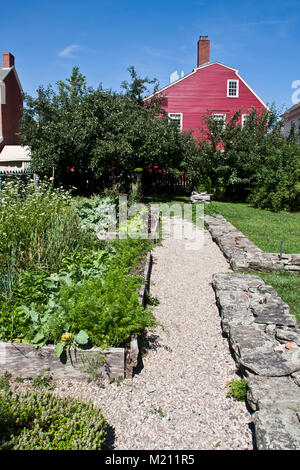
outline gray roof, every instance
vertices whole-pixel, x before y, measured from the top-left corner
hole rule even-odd
[[[10,68],[6,68],[0,67],[0,81],[4,80],[8,74],[9,74],[12,69],[12,67]]]
[[[4,80],[8,74],[12,71],[14,71],[15,76],[20,88],[21,92],[23,92],[22,88],[18,75],[14,66],[7,68],[0,67],[0,82]]]
[[[299,108],[300,108],[300,102],[298,103],[297,103],[290,108],[285,111],[282,115],[283,116],[285,116],[291,112]]]

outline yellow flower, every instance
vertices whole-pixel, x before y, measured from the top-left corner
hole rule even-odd
[[[62,334],[61,339],[62,341],[67,342],[71,341],[73,335],[71,334],[73,333],[66,332]]]

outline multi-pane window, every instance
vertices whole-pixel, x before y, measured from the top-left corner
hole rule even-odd
[[[228,80],[227,83],[227,97],[238,97],[239,93],[239,81],[237,80]]]
[[[226,114],[224,113],[221,114],[213,113],[212,116],[214,119],[215,120],[219,122],[223,123],[224,127],[225,126]]]
[[[170,119],[176,122],[180,131],[182,130],[182,113],[168,113],[169,119]]]

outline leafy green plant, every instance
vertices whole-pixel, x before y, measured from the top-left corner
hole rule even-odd
[[[75,211],[79,216],[82,222],[82,227],[86,228],[94,232],[104,232],[115,225],[116,225],[116,209],[113,198],[107,197],[102,198],[98,196],[94,196],[91,198],[81,198],[74,203]]]
[[[51,183],[41,183],[37,189],[32,181],[25,184],[15,180],[8,180],[3,183],[0,192],[0,270],[1,276],[0,291],[6,295],[10,294],[14,283],[18,278],[20,271],[27,270],[54,271],[58,269],[63,258],[67,253],[84,247],[91,249],[97,245],[97,238],[81,228],[79,223],[80,219],[70,204],[71,197],[70,193],[60,188],[55,189]]]
[[[233,379],[226,384],[226,385],[228,389],[227,393],[227,397],[231,397],[234,398],[239,401],[244,401],[246,400],[247,392],[247,382],[245,378],[239,378],[237,379]]]
[[[120,376],[117,378],[113,377],[109,377],[109,379],[108,379],[110,384],[116,383],[117,386],[120,386],[123,380],[123,378],[124,377]]]
[[[59,358],[65,349],[68,354],[71,348],[77,349],[75,348],[80,347],[87,345],[89,341],[89,336],[84,330],[80,330],[76,335],[71,334],[73,333],[66,332],[61,335],[60,341],[56,342],[55,347],[55,353],[56,353]]]
[[[14,257],[5,258],[4,241],[0,253],[0,269],[7,272],[6,285],[0,292],[0,338],[5,341],[28,342],[38,347],[54,343],[56,354],[60,357],[64,351],[68,353],[71,348],[85,348],[95,346],[122,346],[126,344],[131,334],[155,323],[151,312],[142,308],[138,300],[138,289],[141,284],[141,278],[132,274],[151,244],[148,240],[116,240],[111,243],[99,242],[93,232],[79,227],[88,216],[84,212],[87,208],[90,214],[103,203],[105,208],[111,201],[94,198],[88,207],[87,200],[77,205],[77,214],[69,197],[61,188],[56,192],[45,183],[37,191],[30,183],[25,188],[14,182],[7,184],[1,194],[3,198],[0,207],[0,218],[4,218],[7,213],[6,204],[11,203],[15,217],[4,221],[11,230]],[[25,224],[22,242],[18,239],[19,235],[10,225],[14,224]],[[15,258],[16,275],[8,263]],[[66,243],[62,242],[61,238],[65,232],[61,227],[67,227]],[[31,204],[35,204],[33,208],[35,220],[31,219]],[[64,224],[69,217],[73,227]],[[47,225],[52,216],[54,225]],[[30,234],[31,224],[35,235]],[[91,224],[96,224],[100,221],[96,219]],[[26,209],[21,209],[22,201]],[[58,248],[55,243],[62,245]]]
[[[4,391],[6,393],[8,393],[10,389],[10,380],[12,376],[8,371],[5,371],[1,377],[0,378],[0,392],[1,390]]]
[[[70,331],[81,329],[87,332],[92,344],[95,346],[103,347],[124,345],[129,341],[131,334],[139,331],[147,326],[155,325],[155,321],[151,312],[140,305],[138,298],[138,288],[141,284],[141,279],[135,276],[128,276],[122,271],[115,269],[110,269],[107,274],[104,281],[99,278],[87,279],[76,285],[65,286],[61,289],[59,302],[63,309],[70,326]]]
[[[165,417],[165,415],[162,409],[160,408],[162,407],[155,408],[157,407],[152,407],[152,413],[154,414],[158,414],[161,418]]]
[[[90,403],[84,403],[74,398],[59,398],[49,392],[39,391],[41,392],[13,393],[1,393],[0,408],[0,450],[100,450],[105,439],[107,423],[100,410],[96,408]]]
[[[37,388],[47,389],[50,390],[54,389],[55,386],[52,375],[49,371],[45,370],[40,373],[40,374],[33,378],[32,383],[33,386]]]

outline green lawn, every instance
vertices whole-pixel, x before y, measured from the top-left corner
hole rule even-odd
[[[281,240],[283,240],[283,252],[288,253],[300,253],[300,213],[282,212],[278,213],[254,208],[248,204],[240,203],[214,202],[209,205],[205,206],[206,213],[217,213],[222,215],[245,235],[253,241],[258,247],[267,252],[280,253]]]
[[[279,253],[282,239],[283,241],[283,253],[300,253],[300,212],[293,213],[289,212],[283,212],[277,213],[265,210],[255,208],[248,204],[242,203],[216,202],[215,201],[210,204],[204,204],[205,213],[221,214],[246,236],[252,240],[258,247],[267,252]],[[173,195],[161,197],[149,197],[144,199],[144,203],[165,203],[169,205],[177,205],[190,204],[188,196],[174,196]]]

